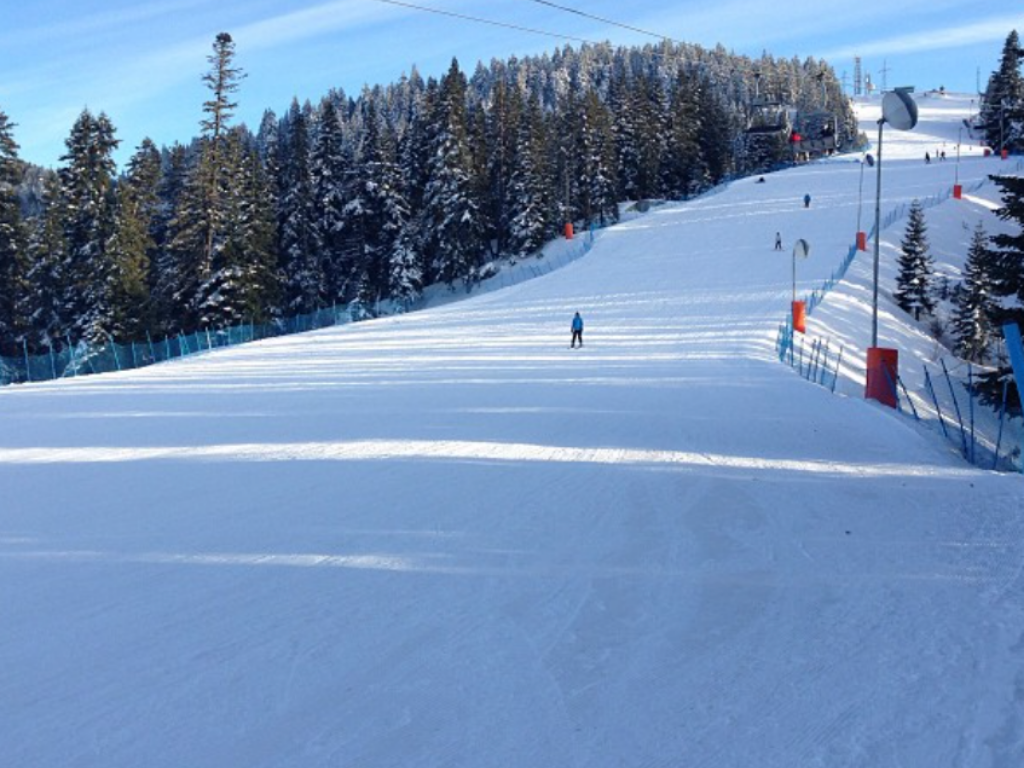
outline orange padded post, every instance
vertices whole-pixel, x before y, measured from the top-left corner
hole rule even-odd
[[[794,301],[792,304],[793,328],[795,332],[805,333],[806,319],[806,306],[804,301]]]
[[[865,397],[879,402],[893,408],[897,407],[897,395],[896,390],[898,379],[898,350],[876,347],[870,347],[867,351],[867,372]]]

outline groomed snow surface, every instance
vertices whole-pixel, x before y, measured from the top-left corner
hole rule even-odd
[[[862,396],[862,363],[870,332],[869,254],[859,255],[847,278],[811,316],[808,332],[827,334],[849,350],[836,395],[803,379],[775,358],[774,339],[791,300],[791,242],[801,236],[813,245],[798,274],[800,291],[816,288],[838,265],[855,237],[860,167],[855,155],[742,182],[692,203],[668,205],[600,234],[590,254],[545,277],[426,311],[234,348],[132,372],[0,390],[0,765],[22,768],[209,768],[292,766],[791,768],[1016,768],[1024,763],[1024,479],[971,468],[935,433]],[[952,186],[958,123],[970,110],[969,99],[930,96],[916,133],[885,132],[882,211]],[[928,211],[934,249],[964,256],[973,225],[999,198],[991,183],[965,201],[949,201]],[[901,359],[928,358],[936,346],[888,301],[902,220],[884,232],[881,344],[899,340]],[[965,186],[1009,166],[965,148],[957,174]],[[585,349],[568,350],[570,318],[578,309],[586,320]],[[870,228],[874,176],[865,176],[864,230]],[[947,161],[924,164],[922,154],[946,141]],[[776,230],[786,250],[772,251]]]

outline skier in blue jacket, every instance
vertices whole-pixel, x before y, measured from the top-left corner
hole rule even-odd
[[[574,348],[577,340],[579,341],[579,346],[582,347],[583,343],[582,335],[583,331],[583,321],[578,311],[576,312],[573,318],[571,325],[572,338],[571,339],[571,348]]]

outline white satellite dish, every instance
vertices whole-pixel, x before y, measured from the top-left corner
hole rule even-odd
[[[882,106],[883,120],[898,130],[911,130],[916,126],[918,119],[918,113],[917,104],[909,94],[903,91],[892,91],[883,95]]]

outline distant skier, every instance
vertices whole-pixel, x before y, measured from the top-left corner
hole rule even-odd
[[[583,321],[578,311],[576,312],[572,320],[571,327],[571,331],[572,335],[571,340],[571,348],[574,348],[578,339],[579,345],[582,349],[583,344],[583,340],[582,336],[583,332]]]
[[[805,194],[803,200],[805,208],[809,208],[811,201],[811,197],[809,194]]]
[[[925,157],[925,162],[926,164],[930,164],[931,160],[930,154],[926,150]]]
[[[775,236],[775,241],[774,248],[777,252],[783,250],[781,235],[778,231]]]

